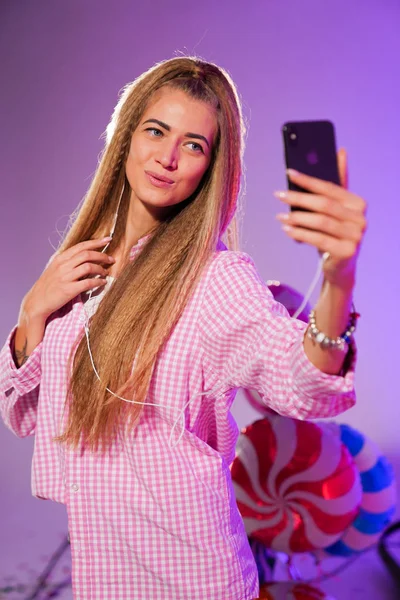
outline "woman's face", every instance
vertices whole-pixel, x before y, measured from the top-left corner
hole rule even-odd
[[[145,111],[138,126],[132,135],[129,153],[126,164],[126,175],[132,190],[131,203],[141,203],[156,219],[168,214],[168,208],[176,205],[185,200],[195,191],[210,163],[213,145],[217,131],[217,121],[215,109],[207,103],[193,99],[182,91],[167,87],[160,90]]]

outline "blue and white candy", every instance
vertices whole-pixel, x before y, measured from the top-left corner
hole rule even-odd
[[[359,470],[363,493],[360,509],[355,519],[337,542],[324,549],[324,555],[346,557],[364,551],[376,543],[394,515],[396,507],[396,490],[393,469],[386,457],[382,455],[375,443],[353,428],[344,424],[340,425],[333,423],[319,424],[328,427],[337,434],[352,456],[355,464]]]

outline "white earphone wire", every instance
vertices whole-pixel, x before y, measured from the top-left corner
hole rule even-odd
[[[322,256],[318,262],[317,269],[313,279],[309,287],[301,304],[292,316],[295,320],[299,316],[306,306],[311,297],[318,282],[320,278],[325,261],[329,259],[330,255],[327,251]]]
[[[222,385],[218,385],[214,389],[196,394],[193,398],[189,399],[181,409],[176,420],[174,421],[168,442],[169,447],[173,448],[180,442],[185,430],[185,425],[184,412],[193,400],[199,396],[211,394],[220,389]],[[87,343],[88,350],[92,367],[97,378],[101,383],[101,379],[95,364],[90,345],[89,328],[89,323],[90,317],[84,302],[83,306],[85,317],[84,329]],[[156,407],[164,409],[168,408],[175,411],[177,409],[169,405],[164,405],[146,402],[140,402],[120,396],[107,387],[105,389],[113,396],[125,402],[133,404],[138,404]],[[119,200],[110,233],[110,237],[113,237],[115,230],[122,198],[125,188],[125,183],[124,185]],[[171,445],[172,436],[180,419],[182,419],[182,426],[180,434],[175,444]],[[88,295],[87,302],[91,300],[94,290],[91,290]],[[110,245],[111,241],[106,244],[106,245],[101,252],[104,253]]]

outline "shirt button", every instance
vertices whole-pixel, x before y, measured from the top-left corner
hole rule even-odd
[[[77,492],[79,489],[79,485],[75,483],[73,484],[71,484],[71,488],[73,492]]]

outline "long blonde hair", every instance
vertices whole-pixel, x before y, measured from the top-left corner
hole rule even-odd
[[[78,340],[71,357],[73,364],[69,393],[70,400],[66,430],[58,439],[75,447],[81,441],[92,450],[109,447],[121,423],[133,428],[137,423],[143,407],[139,404],[127,404],[108,393],[106,387],[137,402],[145,401],[157,356],[183,311],[205,266],[223,235],[230,248],[235,247],[237,240],[236,210],[241,180],[244,128],[239,99],[234,85],[228,74],[219,67],[196,58],[178,57],[159,63],[125,87],[107,129],[108,139],[95,176],[77,216],[59,251],[63,251],[80,242],[105,233],[109,230],[122,191],[120,214],[110,252],[111,254],[123,240],[131,190],[125,175],[125,165],[132,135],[154,93],[165,85],[182,90],[195,99],[209,103],[216,108],[218,131],[211,162],[198,188],[192,196],[180,204],[174,214],[158,225],[133,262],[125,261],[123,269],[91,320],[90,330],[91,348],[101,379],[101,383],[93,372],[85,338]]]

